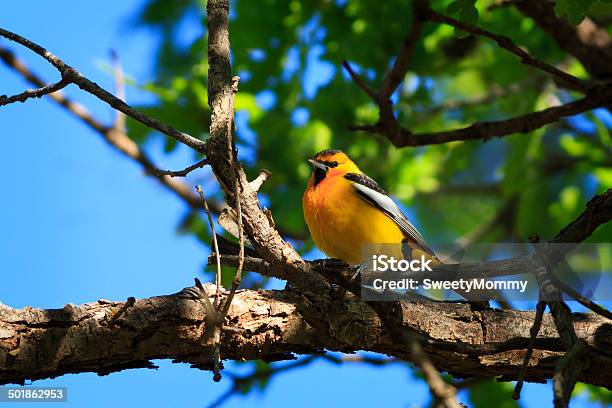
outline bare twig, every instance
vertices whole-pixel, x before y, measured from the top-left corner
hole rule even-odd
[[[41,56],[52,64],[60,73],[63,79],[78,86],[85,91],[97,97],[119,111],[153,129],[157,130],[200,152],[204,152],[204,142],[192,136],[178,130],[169,125],[150,117],[135,109],[99,86],[94,82],[85,77],[74,68],[68,65],[56,56],[39,45],[19,35],[1,28],[0,29],[0,35],[10,40],[20,44],[31,50]]]
[[[455,387],[449,384],[444,381],[420,344],[417,337],[413,335],[410,347],[412,360],[421,370],[432,394],[437,399],[447,408],[463,408],[456,399],[456,391]]]
[[[612,313],[604,307],[597,304],[591,300],[583,296],[578,292],[558,279],[553,275],[552,276],[555,285],[564,292],[590,310],[607,318],[612,320]]]
[[[567,352],[557,363],[553,380],[554,404],[556,408],[567,408],[578,376],[586,364],[586,359],[579,358],[587,349],[586,343],[579,339],[574,328],[570,309],[562,300],[561,292],[555,285],[552,280],[553,275],[550,271],[553,262],[547,256],[541,245],[534,245],[534,249],[537,255],[535,275],[539,285],[541,297],[548,305],[552,315],[561,341]],[[531,243],[536,243],[540,240],[536,234],[529,238]]]
[[[8,105],[8,104],[16,102],[24,102],[28,99],[33,98],[39,98],[45,95],[56,92],[71,83],[68,79],[62,78],[61,80],[55,83],[48,85],[42,87],[37,89],[29,89],[19,94],[8,97],[5,95],[0,95],[0,106]]]
[[[221,380],[220,369],[220,338],[221,326],[225,317],[218,311],[222,304],[220,300],[221,278],[222,271],[221,266],[221,257],[219,253],[219,248],[213,220],[202,189],[200,185],[196,185],[196,190],[200,196],[203,207],[207,215],[212,236],[213,242],[213,246],[216,256],[215,290],[216,294],[214,301],[214,306],[208,301],[210,307],[206,316],[212,316],[207,320],[206,329],[206,333],[203,339],[207,339],[210,336],[213,340],[213,379],[217,382]],[[204,296],[208,299],[208,295],[204,292]],[[200,281],[196,280],[196,286]]]
[[[446,100],[437,105],[426,108],[417,112],[420,117],[429,117],[443,112],[447,112],[453,110],[460,110],[477,106],[489,104],[514,93],[519,92],[524,89],[533,87],[536,85],[545,84],[546,82],[541,80],[543,76],[535,76],[518,83],[514,83],[504,87],[500,87],[494,85],[489,89],[487,93],[459,100]]]
[[[219,247],[217,237],[215,230],[214,223],[208,204],[203,191],[200,185],[196,185],[196,190],[200,197],[202,205],[207,215],[208,220],[212,235],[213,247],[215,254],[217,254],[216,259],[217,259],[216,266],[216,288],[215,307],[219,301],[220,297],[221,281],[221,257],[219,253]]]
[[[326,360],[335,364],[350,363],[363,363],[375,366],[383,366],[396,363],[400,363],[402,361],[395,358],[379,357],[374,357],[361,355],[349,354],[345,354],[338,356],[327,353],[320,357]]]
[[[365,81],[352,67],[348,61],[344,60],[342,63],[342,65],[349,74],[355,83],[368,95],[369,95],[372,100],[377,101],[378,99],[378,92],[372,89]]]
[[[254,180],[249,183],[251,188],[254,192],[258,192],[262,185],[268,180],[271,175],[271,172],[266,169],[262,169],[259,174]]]
[[[203,303],[205,308],[206,313],[207,329],[208,331],[210,325],[207,323],[212,321],[213,325],[216,318],[215,310],[207,293],[200,280],[196,277],[194,278],[195,286],[200,290],[198,298],[204,301]]]
[[[524,380],[535,343],[536,338],[541,327],[543,317],[546,305],[546,302],[540,300],[536,306],[536,311],[533,323],[530,332],[530,339],[519,374],[513,393],[513,398],[516,400],[520,399],[520,396]]]
[[[194,170],[204,167],[208,162],[207,158],[204,158],[196,163],[187,167],[184,169],[177,171],[167,170],[155,169],[155,175],[159,176],[166,175],[173,177],[185,177]]]
[[[510,38],[490,32],[474,25],[460,21],[448,16],[440,14],[430,9],[426,17],[431,21],[446,24],[472,34],[489,38],[494,41],[500,46],[520,58],[521,63],[532,66],[551,75],[568,84],[574,89],[580,89],[585,93],[592,87],[587,82],[580,79],[542,61],[531,55],[526,51],[515,44]]]
[[[78,118],[89,127],[103,137],[105,141],[120,152],[141,165],[147,174],[155,176],[155,171],[157,167],[143,150],[122,131],[118,131],[105,125],[92,116],[88,109],[59,92],[48,94],[51,99]],[[35,86],[42,87],[46,86],[45,82],[31,70],[9,50],[0,46],[0,59],[9,67],[17,72]],[[166,176],[156,176],[159,182],[175,194],[193,209],[200,209],[200,203],[198,198],[186,184]],[[221,205],[216,202],[212,209],[216,214],[221,211]]]
[[[379,93],[379,99],[381,103],[385,103],[390,97],[406,75],[414,48],[420,37],[425,20],[428,8],[428,0],[412,0],[412,23],[410,31],[404,40],[400,51],[392,66],[391,70],[387,73],[382,82]]]

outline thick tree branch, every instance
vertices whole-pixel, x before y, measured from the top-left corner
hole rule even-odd
[[[551,123],[557,122],[565,117],[576,115],[596,108],[606,106],[612,102],[612,84],[598,86],[591,89],[584,98],[558,106],[504,120],[476,123],[461,129],[422,133],[414,133],[407,129],[394,125],[381,121],[374,125],[360,125],[350,126],[351,130],[365,131],[383,134],[397,147],[418,146],[447,143],[452,141],[485,140],[495,137],[501,137],[519,133],[527,133]]]
[[[110,320],[125,303],[103,301],[77,306],[68,305],[61,309],[45,310],[29,308],[19,310],[0,305],[0,383],[21,383],[25,381],[59,376],[67,373],[96,372],[102,375],[128,368],[151,367],[150,360],[160,358],[189,363],[201,369],[212,369],[212,341],[201,343],[206,315],[204,306],[193,293],[194,287],[177,294],[138,300],[111,325]],[[262,359],[268,361],[293,358],[290,354],[318,354],[322,350],[348,352],[364,350],[390,355],[402,360],[412,360],[408,349],[392,341],[376,313],[363,303],[350,296],[344,299],[329,296],[325,293],[282,291],[245,291],[237,292],[227,316],[221,340],[221,354],[228,360],[249,360]],[[497,310],[473,311],[467,304],[446,304],[401,303],[403,325],[417,333],[436,368],[460,376],[503,376],[507,379],[515,379],[528,343],[533,312]],[[563,347],[559,340],[550,315],[545,315],[526,377],[527,381],[542,381],[551,377]],[[593,314],[573,314],[575,333],[589,345],[608,338],[612,329],[608,320]],[[612,366],[604,361],[596,361],[580,374],[579,381],[612,388]],[[214,286],[206,285],[208,296],[215,296]]]
[[[85,77],[79,72],[39,45],[19,35],[0,28],[0,36],[1,36],[24,46],[41,56],[51,63],[60,73],[63,80],[73,83],[83,90],[97,97],[108,104],[115,109],[153,129],[157,130],[194,149],[199,152],[203,152],[204,142],[154,118],[150,117],[135,109],[99,86],[94,82]]]

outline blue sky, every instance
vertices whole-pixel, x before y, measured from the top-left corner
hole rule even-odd
[[[0,133],[2,137],[3,196],[0,214],[0,269],[2,273],[0,301],[13,307],[31,306],[48,308],[94,301],[100,298],[122,300],[130,296],[145,297],[175,292],[192,284],[194,276],[200,276],[209,251],[190,236],[177,234],[176,227],[186,212],[184,204],[143,173],[139,167],[112,149],[97,135],[48,99],[0,107]],[[112,89],[112,79],[104,68],[111,48],[117,51],[128,74],[142,82],[150,78],[155,37],[147,29],[132,30],[130,23],[143,1],[114,0],[98,1],[55,0],[51,2],[25,0],[3,4],[0,27],[14,31],[41,44],[105,88]],[[429,398],[426,386],[401,364],[377,369],[353,363],[350,367],[318,362],[275,378],[266,390],[231,399],[225,406],[284,406],[289,399],[294,406],[328,405],[331,401],[354,406],[380,405],[412,407],[423,406]],[[214,384],[211,373],[159,360],[160,370],[131,370],[102,377],[92,374],[69,375],[33,383],[42,386],[65,386],[69,388],[68,407],[145,406],[206,406],[232,384],[226,379]],[[162,154],[160,138],[145,147],[165,168],[183,168],[193,159],[186,149],[180,149],[170,157]],[[550,385],[528,384],[523,391],[525,406],[548,406],[553,397]],[[41,59],[22,48],[8,44],[30,67],[49,81],[58,80],[57,72]],[[83,103],[101,120],[110,121],[114,116],[109,107],[71,86],[67,93]],[[28,87],[18,75],[0,65],[0,94],[14,95]],[[133,88],[128,88],[128,102],[148,102],[152,97]],[[210,181],[208,171],[201,171],[188,179],[191,184]],[[184,26],[186,37],[198,32],[195,21]],[[230,363],[229,370],[241,370]],[[588,406],[578,400],[576,406]]]

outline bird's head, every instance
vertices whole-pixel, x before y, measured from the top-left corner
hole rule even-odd
[[[348,173],[361,173],[361,172],[355,163],[342,151],[333,149],[329,149],[318,152],[313,158],[308,160],[313,167],[313,172],[308,186],[316,186],[327,177],[335,175],[342,175]]]

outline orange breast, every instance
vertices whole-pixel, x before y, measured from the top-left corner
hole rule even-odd
[[[345,179],[342,174],[330,174],[315,188],[306,189],[303,199],[304,216],[314,242],[318,247],[330,257],[341,259],[350,264],[357,264],[361,262],[361,247],[365,244],[400,243],[403,237],[402,233],[395,223],[382,212],[362,199],[355,193],[351,182]]]

